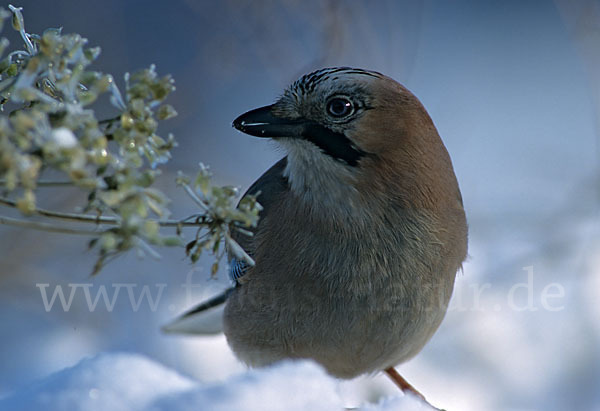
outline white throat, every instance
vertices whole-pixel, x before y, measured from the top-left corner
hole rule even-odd
[[[329,211],[334,213],[341,212],[348,214],[354,214],[360,207],[359,203],[360,199],[359,194],[355,187],[355,178],[353,170],[325,154],[312,143],[302,140],[285,138],[277,141],[288,150],[288,156],[287,165],[284,171],[284,175],[288,180],[292,192],[308,206],[316,206],[325,213]]]

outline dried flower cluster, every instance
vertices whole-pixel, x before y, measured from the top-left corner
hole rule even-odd
[[[183,245],[180,228],[193,225],[197,230],[194,239],[187,244],[186,250],[192,261],[196,261],[203,250],[212,250],[218,257],[213,269],[215,273],[223,253],[222,240],[226,241],[229,249],[252,263],[230,237],[231,230],[254,226],[261,206],[253,199],[245,200],[236,208],[237,191],[230,187],[212,187],[208,170],[203,165],[195,179],[180,175],[178,182],[200,207],[199,214],[180,220],[169,220],[168,198],[152,186],[160,170],[156,167],[168,161],[175,143],[173,136],[162,137],[157,134],[159,122],[177,116],[175,109],[164,101],[175,88],[173,79],[168,75],[161,77],[157,75],[154,66],[125,76],[125,91],[121,93],[111,75],[91,69],[91,65],[99,57],[100,49],[87,46],[87,40],[78,34],[63,34],[61,29],[48,29],[40,35],[26,33],[21,8],[9,6],[10,12],[0,8],[0,30],[9,17],[24,42],[24,48],[9,51],[9,42],[4,38],[0,40],[0,189],[0,205],[18,208],[25,217],[35,214],[68,222],[58,225],[0,217],[0,223],[30,228],[91,235],[90,246],[99,248],[99,256],[92,273],[97,273],[108,259],[135,247],[146,254],[158,255],[150,245]],[[79,187],[86,195],[87,203],[82,206],[82,214],[43,210],[36,204],[36,189],[44,185]],[[94,105],[104,93],[108,96],[116,113],[111,118],[99,120],[94,110]],[[94,230],[80,230],[63,225],[75,223],[94,223]],[[161,226],[177,227],[176,234],[164,235]],[[61,176],[60,182],[49,182],[44,180],[44,175]]]

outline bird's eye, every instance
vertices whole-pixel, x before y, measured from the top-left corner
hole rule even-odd
[[[328,101],[326,109],[327,109],[328,114],[336,118],[342,118],[348,116],[354,112],[354,107],[351,101],[345,98],[339,97],[335,97]]]

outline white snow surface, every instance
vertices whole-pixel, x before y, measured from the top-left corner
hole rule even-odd
[[[32,411],[36,410],[65,411],[69,410],[104,411],[178,411],[283,410],[291,411],[298,410],[344,410],[344,405],[339,393],[336,380],[327,375],[321,367],[310,361],[289,361],[280,363],[268,368],[251,370],[231,377],[221,383],[203,383],[184,376],[142,355],[133,353],[110,352],[84,359],[74,366],[63,369],[0,399],[0,410]],[[415,397],[398,394],[398,397],[386,398],[378,404],[371,404],[359,409],[372,411],[379,410],[432,410]]]

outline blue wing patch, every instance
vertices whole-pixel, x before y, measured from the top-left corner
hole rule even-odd
[[[245,262],[236,258],[231,258],[229,265],[229,276],[231,280],[237,283],[239,279],[245,275],[247,271],[250,266]]]

